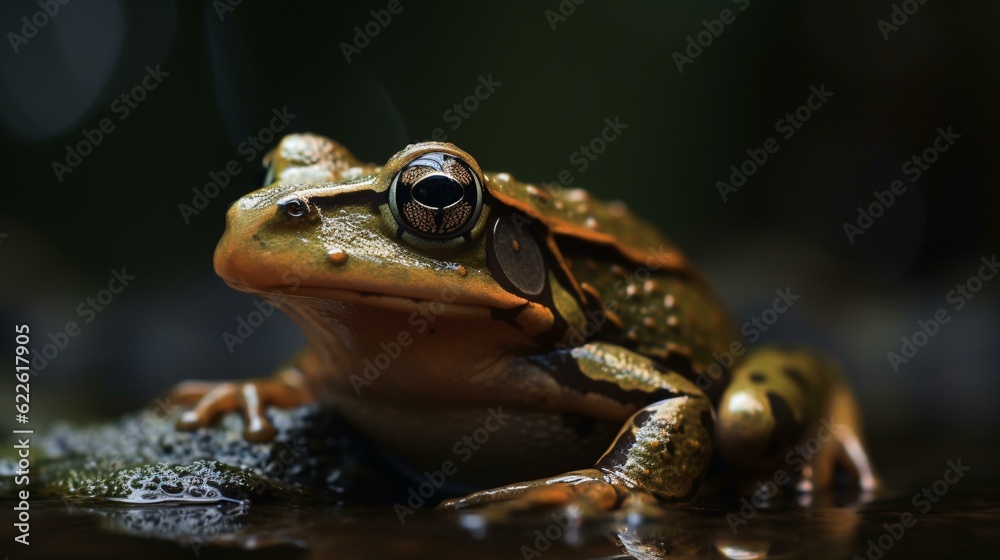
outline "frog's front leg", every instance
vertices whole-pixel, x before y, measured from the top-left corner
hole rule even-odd
[[[720,454],[733,467],[754,476],[764,473],[769,476],[779,469],[790,475],[800,491],[818,490],[833,485],[838,471],[851,475],[852,483],[864,493],[874,490],[877,480],[862,442],[859,411],[853,396],[837,365],[829,358],[808,350],[762,348],[749,354],[733,372],[732,379],[719,401],[715,440]]]
[[[188,381],[180,383],[170,391],[169,398],[181,405],[192,405],[192,409],[184,412],[178,420],[178,429],[189,430],[210,426],[219,416],[232,411],[240,411],[244,418],[244,439],[253,442],[264,442],[272,440],[276,434],[276,430],[268,419],[264,411],[266,406],[272,405],[284,408],[290,408],[316,401],[315,396],[308,386],[305,377],[297,367],[289,365],[270,378],[255,379],[227,382]]]
[[[591,468],[478,492],[442,503],[440,507],[460,508],[513,500],[519,505],[550,505],[580,499],[600,509],[614,509],[631,500],[683,503],[693,501],[706,471],[712,451],[713,409],[709,399],[690,381],[645,357],[610,344],[594,343],[565,351],[553,353],[538,359],[562,382],[578,391],[594,393],[581,395],[584,399],[600,395],[634,403],[641,407],[629,417],[613,443]]]

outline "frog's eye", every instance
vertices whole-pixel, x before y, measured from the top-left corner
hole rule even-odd
[[[474,226],[482,208],[482,187],[477,176],[465,162],[451,155],[440,153],[426,153],[405,165],[392,181],[389,191],[389,206],[396,221],[406,230],[420,237],[442,240],[452,239],[466,233]]]

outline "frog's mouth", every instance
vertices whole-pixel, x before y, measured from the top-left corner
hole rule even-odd
[[[489,316],[492,310],[511,310],[530,304],[528,300],[502,289],[490,275],[446,270],[397,270],[390,266],[359,260],[354,263],[340,263],[333,271],[289,264],[286,258],[269,254],[262,258],[248,258],[223,252],[220,245],[215,261],[217,274],[230,286],[238,290],[274,300],[285,298],[306,298],[362,306],[372,306],[410,312],[416,311],[425,312],[428,307],[450,314]]]
[[[268,288],[254,287],[227,281],[232,288],[274,301],[279,304],[285,299],[300,300],[320,300],[362,307],[371,306],[406,313],[415,313],[425,316],[429,315],[468,318],[489,318],[497,310],[516,307],[505,302],[463,301],[460,293],[446,287],[434,294],[393,294],[337,287],[313,286],[276,286]]]
[[[405,315],[410,323],[443,318],[463,321],[470,320],[481,323],[499,320],[507,322],[514,318],[519,329],[530,336],[544,332],[552,327],[554,318],[550,310],[542,304],[526,301],[493,301],[481,296],[473,299],[454,288],[445,287],[439,290],[404,295],[328,286],[276,286],[272,288],[258,288],[228,281],[230,287],[271,300],[280,309],[285,303],[289,308],[302,304],[310,306],[321,304],[328,314],[359,315],[358,308],[377,308]]]

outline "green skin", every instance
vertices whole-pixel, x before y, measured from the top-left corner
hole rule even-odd
[[[382,166],[361,163],[339,144],[318,135],[288,135],[266,158],[269,185],[234,202],[215,256],[216,271],[234,288],[269,298],[299,324],[310,340],[305,352],[271,379],[219,384],[191,382],[178,386],[173,396],[194,406],[181,420],[182,429],[205,427],[226,410],[243,410],[248,440],[265,440],[274,435],[263,409],[268,405],[289,407],[319,399],[417,473],[442,471],[450,488],[489,488],[442,505],[462,507],[514,500],[518,503],[549,503],[580,499],[610,509],[635,499],[682,503],[693,501],[714,451],[737,472],[751,473],[775,468],[798,442],[815,435],[821,420],[834,420],[838,429],[800,472],[799,488],[827,486],[839,467],[854,473],[861,489],[872,489],[875,480],[860,442],[857,409],[834,364],[810,352],[764,348],[746,354],[730,373],[706,369],[740,340],[708,285],[666,237],[617,203],[602,203],[579,189],[542,189],[500,173],[483,173],[470,155],[447,143],[409,145]],[[413,193],[428,170],[419,165],[434,154],[443,154],[451,187],[434,186],[441,198],[464,192],[470,210],[452,231],[425,231],[397,193]]]

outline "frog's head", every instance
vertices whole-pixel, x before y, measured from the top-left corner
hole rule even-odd
[[[452,312],[493,316],[508,310],[529,334],[541,332],[552,325],[551,305],[542,303],[548,282],[542,248],[530,231],[536,224],[519,222],[489,193],[489,180],[472,156],[448,143],[428,142],[407,146],[381,167],[360,165],[345,149],[331,141],[311,135],[287,136],[265,161],[275,182],[234,202],[227,214],[227,229],[215,252],[215,269],[231,286],[245,291],[307,297],[410,311],[423,303],[440,302]]]

